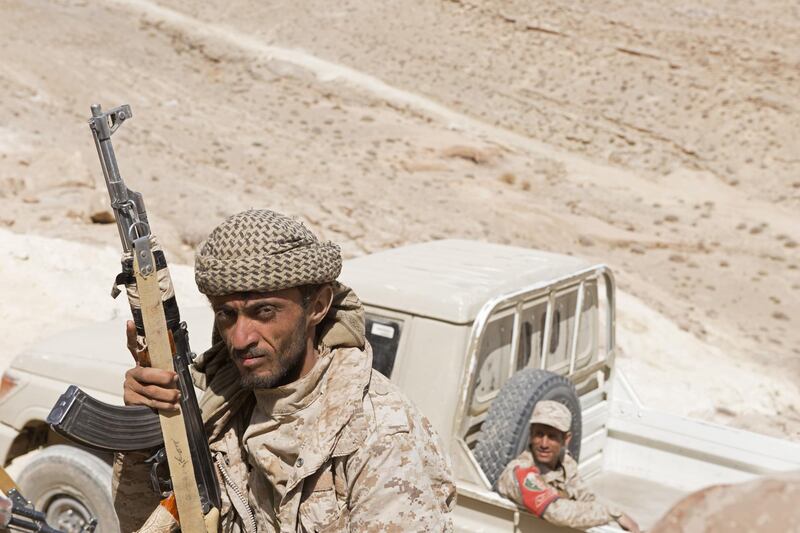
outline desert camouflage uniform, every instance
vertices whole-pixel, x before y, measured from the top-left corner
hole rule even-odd
[[[365,348],[339,347],[322,351],[318,370],[310,373],[278,402],[288,410],[274,417],[268,416],[269,398],[255,400],[252,391],[215,387],[215,383],[229,383],[237,371],[219,344],[200,357],[197,365],[203,373],[197,385],[208,387],[200,403],[210,435],[210,447],[219,467],[222,492],[221,532],[371,531],[452,531],[450,513],[455,504],[455,491],[449,463],[430,424],[386,378],[371,369],[371,350],[367,344]],[[143,454],[118,454],[114,467],[115,504],[123,531],[136,531],[159,502],[149,488],[147,466],[142,464]]]
[[[255,512],[257,531],[447,531],[452,529],[449,515],[456,491],[450,477],[450,468],[430,425],[387,379],[371,369],[371,359],[365,352],[355,349],[339,349],[333,357],[327,353],[317,364],[330,365],[313,391],[278,417],[267,417],[261,407],[266,403],[262,395],[244,435],[246,458],[236,457],[255,466],[245,478],[239,477],[238,485],[250,487],[249,501]],[[225,440],[227,446],[211,447],[232,456],[237,453],[238,444],[231,438]]]
[[[577,462],[566,453],[561,463],[558,467],[539,476],[548,486],[558,492],[559,497],[547,506],[542,517],[549,522],[557,525],[583,529],[609,523],[622,514],[597,501],[594,494],[579,476]],[[506,466],[498,481],[498,492],[519,505],[524,505],[520,488],[515,473],[516,468],[527,468],[535,465],[531,450],[526,450]]]

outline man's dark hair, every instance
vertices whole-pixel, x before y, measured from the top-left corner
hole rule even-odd
[[[321,288],[322,288],[323,284],[308,284],[297,287],[301,294],[303,308],[307,310],[312,300],[317,294]]]

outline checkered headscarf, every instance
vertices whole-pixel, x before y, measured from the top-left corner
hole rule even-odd
[[[210,296],[226,295],[238,292],[267,292],[310,284],[317,284],[335,281],[341,271],[342,261],[339,247],[333,242],[322,242],[299,221],[269,210],[262,209],[245,211],[228,218],[219,225],[200,246],[195,262],[195,279],[200,292]]]

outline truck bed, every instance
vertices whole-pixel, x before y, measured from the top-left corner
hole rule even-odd
[[[682,497],[710,485],[745,482],[759,476],[797,470],[800,466],[800,444],[741,430],[661,412],[645,407],[638,398],[622,372],[617,368],[604,431],[596,432],[595,436],[583,439],[584,444],[602,451],[581,465],[586,481],[599,497],[618,506],[633,517],[643,529],[649,529]],[[600,403],[594,411],[603,412]],[[596,436],[605,437],[599,442]]]
[[[601,473],[586,481],[591,489],[604,501],[621,509],[635,519],[643,530],[651,528],[664,512],[688,493],[650,480],[635,477],[611,471]]]

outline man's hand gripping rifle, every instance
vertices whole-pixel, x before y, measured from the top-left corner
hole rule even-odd
[[[119,173],[111,137],[125,120],[132,117],[129,105],[124,105],[103,113],[99,105],[93,105],[89,122],[105,178],[123,249],[122,273],[117,276],[112,292],[114,298],[120,293],[119,285],[125,286],[138,336],[146,347],[139,365],[176,371],[180,396],[180,412],[161,411],[157,416],[150,408],[141,406],[119,407],[99,402],[73,385],[63,394],[46,420],[56,432],[81,445],[100,450],[121,452],[141,450],[153,452],[153,482],[165,498],[164,507],[173,509],[176,502],[182,530],[186,532],[216,531],[216,519],[220,505],[219,487],[188,365],[194,356],[190,351],[186,324],[181,321],[165,257],[153,239],[141,194],[128,189]],[[170,479],[159,479],[158,470],[165,457],[169,467]]]

